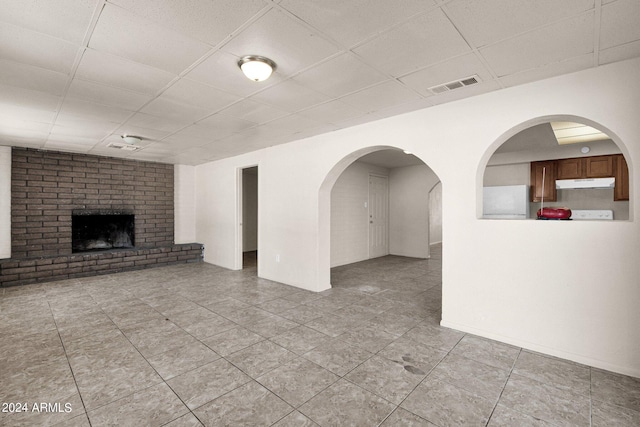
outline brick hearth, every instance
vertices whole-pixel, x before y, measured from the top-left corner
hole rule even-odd
[[[202,260],[202,244],[174,245],[174,165],[77,154],[44,151],[31,149],[12,148],[12,199],[11,214],[12,258],[0,261],[0,285],[7,286],[115,272],[183,262],[197,262]],[[135,249],[72,254],[72,212],[82,210],[97,212],[126,211],[135,213]]]

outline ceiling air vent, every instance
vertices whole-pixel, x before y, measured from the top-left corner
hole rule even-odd
[[[469,77],[439,85],[428,88],[433,94],[439,94],[460,88],[476,84],[480,82],[479,76],[475,75]]]
[[[107,145],[107,147],[108,147],[116,149],[119,149],[127,151],[135,151],[140,149],[144,147],[141,147],[119,142],[112,142]]]

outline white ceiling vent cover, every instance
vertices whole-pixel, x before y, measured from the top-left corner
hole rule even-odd
[[[112,142],[107,145],[107,147],[111,148],[124,150],[127,151],[135,151],[143,148],[144,147],[136,146],[120,142]]]
[[[453,81],[439,85],[428,88],[433,94],[438,94],[461,88],[479,83],[480,79],[477,75],[473,75],[459,80]]]

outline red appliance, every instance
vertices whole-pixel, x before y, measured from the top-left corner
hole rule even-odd
[[[572,213],[570,208],[563,207],[545,207],[537,210],[537,218],[539,219],[566,220],[570,219]]]

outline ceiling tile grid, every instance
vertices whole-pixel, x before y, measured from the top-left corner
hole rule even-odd
[[[396,0],[215,0],[4,0],[0,12],[0,144],[194,165],[349,126],[587,68],[640,56],[640,3],[636,0]],[[257,83],[244,78],[237,64],[242,55],[267,55],[278,65],[270,80]],[[141,150],[126,151],[107,147],[125,133],[142,136]],[[429,88],[475,75],[479,84],[436,94]]]

